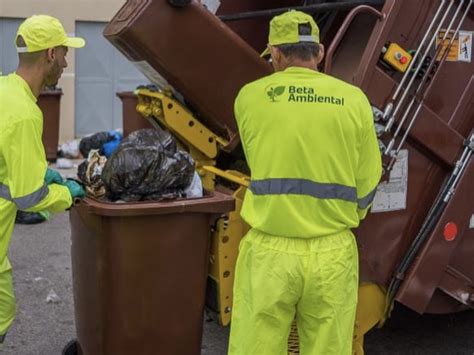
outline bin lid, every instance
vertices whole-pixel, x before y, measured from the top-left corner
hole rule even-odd
[[[199,213],[218,214],[230,212],[235,209],[235,201],[233,197],[222,192],[214,191],[201,198],[186,199],[182,199],[170,201],[162,201],[158,202],[154,201],[124,202],[108,202],[102,201],[89,197],[82,199],[76,199],[74,202],[74,208],[85,208],[92,214],[104,216],[118,216],[159,215],[189,213]]]
[[[161,83],[164,79],[183,96],[187,104],[203,124],[217,134],[228,140],[229,144],[223,149],[230,151],[236,148],[239,142],[238,129],[233,110],[234,101],[240,89],[246,84],[271,73],[271,66],[251,47],[240,37],[198,2],[193,2],[184,8],[177,8],[170,6],[167,0],[142,1],[127,1],[104,30],[104,36],[131,61],[154,83]]]

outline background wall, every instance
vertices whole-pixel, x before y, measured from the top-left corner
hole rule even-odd
[[[144,84],[148,82],[143,75],[102,37],[102,30],[123,4],[126,0],[0,0],[0,71],[6,74],[15,70],[17,63],[17,56],[13,42],[17,28],[23,19],[34,14],[46,14],[59,18],[70,36],[76,35],[85,36],[88,43],[85,48],[78,50],[70,50],[67,57],[68,65],[58,85],[64,92],[61,103],[60,142],[101,130],[121,128],[121,108],[120,101],[115,95],[117,91],[133,90],[138,84]]]

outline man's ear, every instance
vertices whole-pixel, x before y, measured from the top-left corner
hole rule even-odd
[[[281,58],[281,52],[277,47],[271,46],[269,45],[270,52],[272,60],[272,62],[280,62]]]
[[[323,44],[318,44],[319,46],[319,50],[317,58],[316,59],[318,67],[319,65],[322,61],[323,61],[325,53],[325,49]]]
[[[56,49],[54,48],[50,48],[48,49],[47,50],[47,57],[48,63],[50,63],[54,62],[56,55]]]

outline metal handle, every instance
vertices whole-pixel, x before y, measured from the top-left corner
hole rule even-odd
[[[361,13],[367,13],[371,14],[375,16],[379,19],[385,18],[385,15],[380,12],[374,8],[370,6],[365,5],[361,5],[351,10],[345,19],[341,27],[338,31],[327,51],[325,64],[324,68],[324,72],[327,73],[331,72],[332,66],[333,56],[341,41],[355,17]]]

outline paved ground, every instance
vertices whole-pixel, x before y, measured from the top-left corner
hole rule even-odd
[[[63,347],[75,334],[71,283],[69,225],[67,212],[54,217],[52,221],[34,226],[17,225],[12,240],[10,254],[14,269],[16,293],[18,300],[18,317],[8,337],[4,354],[13,355],[53,355],[60,354]],[[392,318],[383,329],[373,331],[366,339],[367,354],[474,354],[474,312],[445,316],[419,316],[401,307],[397,307]],[[205,329],[202,355],[220,355],[226,353],[228,333],[228,329],[219,327],[214,321],[205,322]],[[46,298],[52,289],[59,298],[59,303],[47,303]]]

